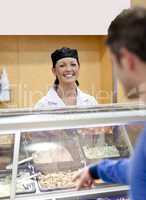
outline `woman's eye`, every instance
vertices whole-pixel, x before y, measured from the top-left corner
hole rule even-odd
[[[59,67],[62,67],[60,68],[64,67],[64,64],[60,64]]]
[[[76,63],[72,63],[71,66],[74,66],[72,67],[76,66]]]

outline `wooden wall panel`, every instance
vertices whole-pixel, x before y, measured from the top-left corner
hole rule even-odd
[[[112,102],[113,98],[113,88],[112,67],[110,58],[109,53],[107,49],[106,47],[105,49],[105,42],[106,38],[107,37],[103,36],[102,37],[100,40],[100,53],[100,61],[101,65],[100,66],[100,90],[98,96],[99,97],[101,102],[104,103],[108,103]]]
[[[146,0],[131,0],[132,7],[133,6],[142,6],[146,7]]]
[[[20,72],[18,64],[18,48],[17,37],[0,36],[0,72],[4,66],[5,67],[7,71],[8,75],[11,85],[11,100],[12,101],[1,104],[0,103],[0,107],[17,107],[19,103],[17,98],[19,90],[19,86],[18,84],[19,82]]]
[[[16,86],[11,88],[11,93],[12,97],[10,102],[7,104],[0,104],[0,107],[23,107],[34,106],[35,102],[47,93],[48,89],[52,84],[54,79],[51,69],[52,65],[50,57],[51,52],[60,47],[65,46],[78,49],[81,67],[80,68],[80,75],[79,80],[80,84],[80,88],[84,91],[96,97],[99,103],[106,103],[110,102],[110,98],[103,98],[99,97],[100,89],[110,92],[112,91],[112,80],[111,67],[108,55],[104,43],[106,37],[100,36],[0,36],[0,70],[5,64],[7,69],[8,74],[11,84]]]

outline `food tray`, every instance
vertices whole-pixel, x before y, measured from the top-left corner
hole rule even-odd
[[[57,162],[45,164],[35,164],[34,167],[35,173],[41,172],[43,174],[37,179],[39,188],[41,192],[45,192],[55,190],[66,189],[75,187],[75,182],[74,184],[71,180],[76,173],[77,173],[79,169],[84,167],[84,163],[83,163],[79,160],[74,161],[58,162]],[[46,181],[51,181],[50,184],[47,184]],[[42,180],[43,178],[44,180],[44,181]],[[64,181],[64,185],[63,183]]]
[[[12,144],[13,146],[14,142],[14,135],[12,134],[6,134],[8,135],[1,134],[0,137],[0,147],[4,147],[2,146],[6,147],[4,146],[9,147],[11,147]]]
[[[35,183],[35,181],[31,179],[32,180],[27,180],[26,182],[26,180],[23,182],[20,181],[21,180],[27,176],[30,176],[31,175],[31,171],[28,169],[21,169],[23,168],[17,170],[20,172],[18,172],[18,176],[17,181],[19,181],[17,184],[16,194],[23,194],[32,193],[36,192]],[[11,180],[11,170],[0,170],[0,199],[2,199],[10,196]]]
[[[120,156],[120,152],[118,148],[115,145],[114,137],[111,131],[109,132],[99,132],[94,130],[93,132],[92,128],[90,133],[90,127],[89,129],[85,131],[89,133],[85,133],[84,130],[85,129],[78,131],[80,143],[80,148],[82,149],[82,153],[85,160],[87,164],[90,164],[96,162],[101,159],[106,158],[119,158]]]
[[[6,168],[7,165],[10,164],[11,160],[11,157],[8,155],[5,156],[4,154],[4,156],[0,155],[0,171]]]
[[[78,170],[74,170],[74,171],[69,170],[67,171],[59,171],[55,173],[50,173],[46,175],[41,175],[38,180],[38,185],[41,192],[44,192],[56,190],[62,190],[74,188],[76,185],[75,186],[75,182],[72,181],[73,177],[78,173]]]
[[[50,149],[49,150],[34,152],[32,155],[33,158],[31,162],[34,167],[35,171],[37,172],[39,171],[46,174],[55,172],[59,170],[59,171],[70,170],[68,169],[74,170],[74,168],[80,167],[82,166],[83,156],[77,134],[73,133],[73,129],[68,131],[72,131],[72,132],[68,134],[69,133],[63,132],[62,134],[56,133],[52,133],[50,139],[50,144],[48,141],[47,145],[49,149],[50,146]],[[43,142],[42,145],[43,147]]]
[[[35,173],[41,172],[43,174],[53,173],[55,172],[62,171],[66,171],[71,170],[71,171],[84,167],[84,161],[83,163],[81,162],[68,162],[70,161],[66,162],[55,163],[43,164],[37,164],[33,165]]]
[[[62,190],[71,189],[76,187],[76,182],[74,182],[72,181],[75,176],[79,171],[82,168],[74,170],[59,171],[55,173],[49,173],[46,175],[42,175],[37,179],[38,183],[39,189],[41,192],[47,192],[57,190]],[[96,180],[94,185],[96,188],[97,184],[98,186],[105,185],[102,180]]]
[[[96,162],[102,159],[111,158],[109,159],[119,158],[120,156],[119,152],[116,148],[115,146],[105,146],[101,147],[95,146],[93,147],[83,146],[83,151],[85,155],[86,163],[88,164]]]

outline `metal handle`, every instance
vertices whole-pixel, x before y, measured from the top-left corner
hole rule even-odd
[[[21,183],[26,181],[27,180],[41,175],[40,171],[39,173],[36,173],[27,177],[25,177],[19,180],[19,178],[17,182],[17,183]]]
[[[29,157],[18,162],[18,166],[19,165],[32,160],[33,159],[32,155],[31,157]],[[6,169],[12,169],[12,164],[8,165],[7,164]]]

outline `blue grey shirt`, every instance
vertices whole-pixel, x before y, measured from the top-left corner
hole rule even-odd
[[[94,165],[90,166],[89,170],[93,178],[100,178],[106,182],[111,183],[131,184],[130,185],[131,191],[130,189],[131,200],[146,200],[146,125],[136,144],[135,150],[132,159],[128,159],[110,160],[111,159],[102,160],[98,165]]]

